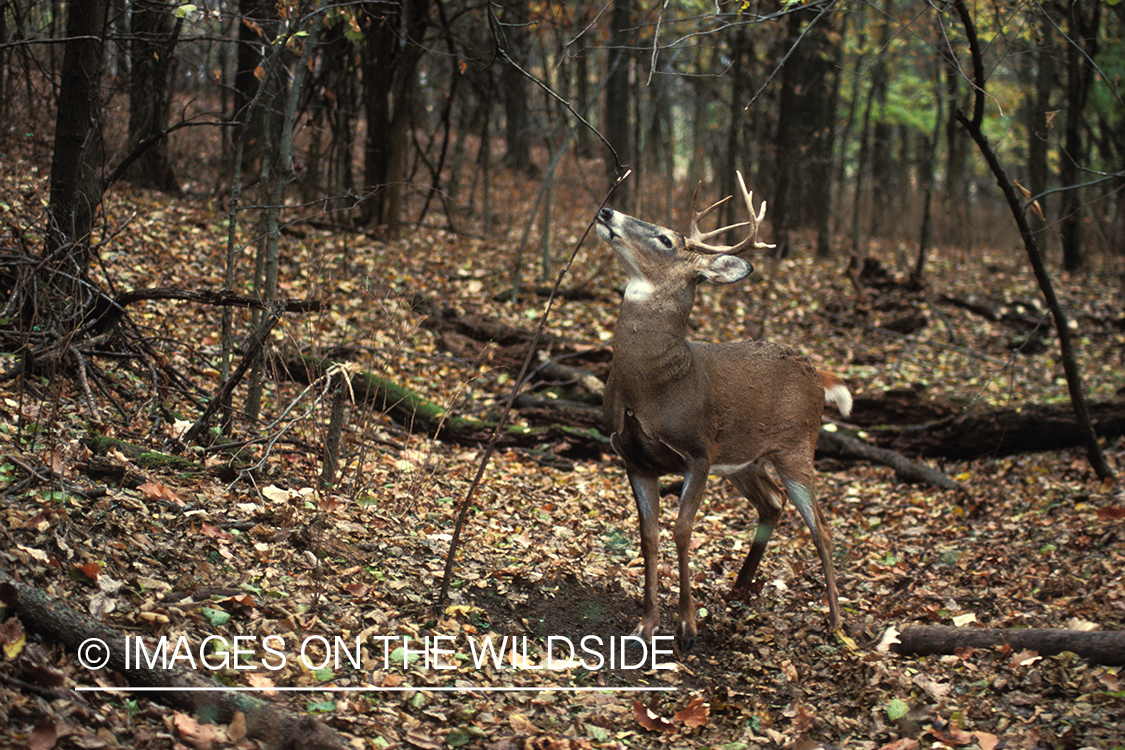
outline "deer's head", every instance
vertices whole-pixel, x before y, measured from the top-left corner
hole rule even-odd
[[[627,272],[629,279],[625,295],[626,301],[643,304],[667,296],[680,297],[686,291],[693,297],[695,285],[702,280],[724,284],[739,281],[751,273],[754,266],[738,254],[752,248],[766,248],[774,246],[757,241],[757,232],[765,211],[764,201],[756,214],[753,207],[753,194],[746,189],[742,174],[738,173],[739,186],[749,213],[748,221],[706,232],[699,230],[699,221],[727,201],[729,196],[713,204],[703,211],[697,211],[698,185],[693,195],[689,228],[687,234],[639,220],[608,208],[601,209],[596,217],[599,236],[610,245]],[[716,235],[749,226],[746,237],[735,245],[725,246],[710,242]]]

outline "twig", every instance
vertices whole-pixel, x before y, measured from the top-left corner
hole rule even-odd
[[[474,496],[481,483],[485,469],[496,447],[499,437],[513,406],[514,401],[522,388],[557,293],[563,279],[571,267],[580,248],[593,227],[592,219],[576,244],[565,266],[560,270],[523,362],[520,373],[513,383],[513,387],[497,421],[473,481],[460,506],[445,563],[442,584],[435,603],[440,608],[446,603],[452,578],[454,564],[462,530]],[[616,189],[633,171],[627,170],[611,187],[599,205],[598,211],[604,206]]]
[[[183,443],[191,444],[205,428],[218,409],[226,402],[269,338],[269,334],[280,319],[280,310],[272,304],[267,310],[262,322],[247,343],[244,357],[194,424],[183,435]]]

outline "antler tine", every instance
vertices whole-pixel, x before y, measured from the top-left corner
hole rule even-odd
[[[694,251],[707,254],[736,254],[744,251],[751,246],[757,249],[774,247],[774,245],[757,241],[757,235],[760,224],[765,214],[766,204],[763,200],[759,211],[755,212],[753,205],[753,193],[747,190],[740,170],[737,174],[740,189],[749,214],[749,220],[704,233],[699,230],[698,222],[713,210],[727,201],[731,196],[719,200],[701,213],[696,211],[696,201],[700,186],[698,184],[693,194],[691,210],[692,216],[689,226],[687,241],[688,248]],[[746,237],[738,243],[732,246],[714,245],[707,242],[713,237],[729,231],[739,229],[744,227],[751,227]]]
[[[714,210],[729,200],[733,196],[727,196],[714,203],[703,211],[699,212],[696,210],[698,195],[702,185],[702,180],[697,185],[693,192],[690,211],[691,215],[688,235],[690,240],[704,242],[715,234],[714,232],[704,234],[699,231],[698,222],[704,218]]]

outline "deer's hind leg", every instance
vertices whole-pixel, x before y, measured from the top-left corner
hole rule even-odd
[[[769,475],[762,464],[755,462],[728,477],[737,490],[754,506],[758,515],[758,521],[753,542],[738,574],[735,583],[726,597],[729,600],[748,600],[757,589],[753,586],[753,580],[778,520],[786,498],[785,493]]]
[[[835,632],[841,625],[835,569],[831,557],[831,530],[820,507],[817,503],[814,487],[813,450],[810,446],[806,455],[788,456],[775,464],[789,498],[796,507],[810,531],[824,570],[826,582],[826,591],[830,613],[830,629]]]

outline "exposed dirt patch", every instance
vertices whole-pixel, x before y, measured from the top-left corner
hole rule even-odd
[[[632,666],[645,661],[645,649],[625,637],[632,632],[641,615],[641,600],[626,592],[618,582],[589,585],[569,576],[532,583],[525,581],[502,590],[495,586],[475,591],[469,599],[486,613],[491,633],[527,638],[530,650],[545,653],[548,637],[556,637],[553,657],[565,660],[567,642],[575,644],[577,658],[593,665],[597,657],[581,651],[582,639],[592,636],[599,640],[586,641],[592,651],[608,657],[611,640],[615,649],[626,644],[625,668],[607,665],[596,670],[598,683],[612,686],[649,685],[655,672]],[[660,649],[675,649],[674,655],[658,657],[661,664],[677,663],[677,686],[686,690],[706,689],[718,683],[748,684],[747,674],[778,666],[770,659],[770,643],[788,644],[791,639],[806,639],[810,648],[821,647],[832,653],[837,649],[827,643],[823,620],[811,611],[806,619],[797,611],[790,611],[784,619],[756,608],[780,603],[758,597],[750,604],[729,603],[715,595],[719,592],[708,588],[695,591],[700,608],[699,634],[692,648],[685,655],[667,641],[657,644]],[[662,592],[664,635],[674,633],[675,587]],[[749,673],[739,676],[747,660],[759,662]],[[786,609],[799,611],[802,601],[787,602]]]

